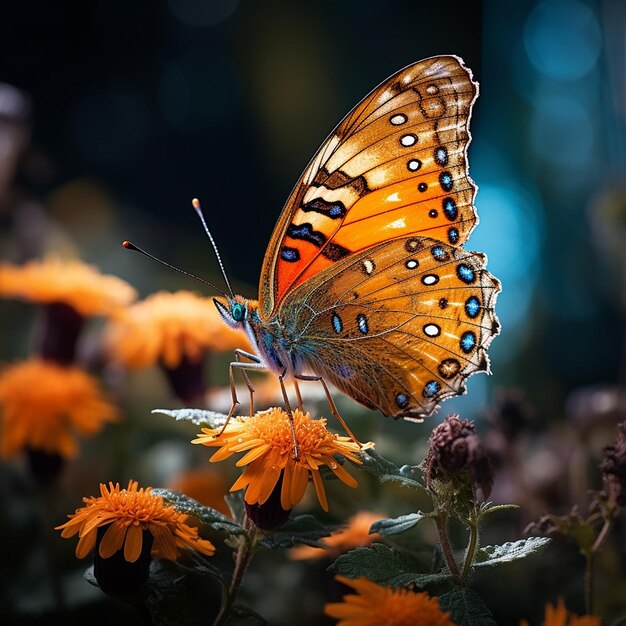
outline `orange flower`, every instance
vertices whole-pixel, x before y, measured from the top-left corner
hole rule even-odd
[[[601,618],[589,615],[578,616],[568,612],[565,606],[563,598],[560,598],[556,607],[546,603],[543,626],[601,626]],[[529,623],[525,620],[520,620],[520,626],[529,626]]]
[[[3,456],[11,456],[27,447],[49,453],[56,453],[66,458],[74,456],[77,451],[76,436],[92,436],[99,432],[105,422],[115,421],[118,411],[103,395],[96,380],[77,367],[66,367],[37,359],[32,359],[5,369],[0,375],[0,414],[2,418],[2,438],[0,451]]]
[[[200,361],[206,349],[222,351],[238,348],[251,350],[249,342],[241,332],[229,328],[223,323],[211,298],[202,298],[189,291],[180,291],[172,293],[162,291],[152,295],[120,313],[110,325],[108,333],[109,351],[113,359],[128,368],[139,368],[151,366],[160,360],[168,368],[176,368],[185,357],[192,362]]]
[[[332,558],[351,549],[369,545],[381,536],[377,533],[369,534],[370,526],[383,517],[379,514],[366,511],[362,511],[349,518],[346,527],[335,532],[330,536],[320,541],[325,544],[325,548],[302,545],[292,549],[290,553],[291,558],[296,560],[322,558]]]
[[[94,267],[75,260],[65,261],[51,255],[44,260],[33,260],[20,267],[7,264],[0,264],[0,295],[40,303],[64,303],[70,306],[83,316],[109,315],[118,309],[131,303],[136,297],[136,291],[128,283],[114,276],[102,274]]]
[[[378,585],[363,577],[354,580],[337,575],[336,580],[353,588],[358,593],[344,596],[342,603],[330,603],[325,605],[325,613],[331,617],[339,620],[336,626],[454,626],[447,613],[442,612],[436,597],[431,597],[425,592],[417,592],[406,589],[394,589]]]
[[[294,410],[294,426],[299,455],[299,459],[295,461],[292,431],[288,414],[279,407],[255,413],[252,417],[238,417],[231,420],[223,433],[219,435],[220,429],[203,428],[202,433],[192,443],[221,448],[210,458],[211,462],[221,461],[236,453],[247,452],[235,465],[248,466],[229,490],[233,491],[247,487],[244,500],[249,504],[264,504],[282,477],[281,505],[284,510],[289,511],[303,498],[308,482],[311,476],[320,504],[325,511],[329,509],[320,471],[321,466],[326,465],[342,482],[351,487],[357,487],[357,481],[334,457],[338,454],[355,463],[362,463],[358,457],[359,447],[350,437],[337,435],[326,430],[326,419],[315,420],[298,410]],[[374,446],[370,442],[366,447]]]
[[[185,524],[188,516],[165,504],[162,497],[151,494],[151,487],[138,489],[138,482],[130,480],[127,489],[120,490],[119,484],[100,484],[101,497],[82,498],[86,506],[75,510],[74,514],[68,516],[70,520],[54,529],[62,531],[62,538],[68,538],[78,534],[79,538],[76,550],[76,556],[81,559],[88,555],[96,545],[98,529],[106,527],[98,547],[98,553],[101,558],[107,559],[123,548],[124,559],[133,564],[139,557],[142,550],[144,530],[150,532],[154,540],[151,551],[152,555],[171,560],[175,560],[183,549],[195,550],[206,555],[212,555],[216,549],[209,541],[199,538],[198,529]]]
[[[212,471],[205,469],[188,470],[180,475],[169,484],[169,488],[180,492],[191,498],[224,514],[230,517],[231,513],[229,508],[224,499],[227,489],[223,476],[216,471]]]

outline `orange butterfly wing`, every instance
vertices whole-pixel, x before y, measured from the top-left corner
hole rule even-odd
[[[410,237],[383,242],[337,263],[288,294],[278,316],[283,327],[297,329],[292,341],[297,353],[302,354],[305,366],[369,408],[397,417],[422,418],[431,414],[441,400],[465,392],[464,381],[475,372],[488,371],[487,347],[500,328],[493,308],[501,285],[486,269],[484,255],[423,237]]]
[[[360,102],[334,130],[317,152],[294,188],[276,225],[263,263],[259,289],[260,314],[267,319],[275,313],[287,294],[308,279],[347,256],[388,240],[411,235],[425,236],[453,245],[461,245],[466,241],[477,220],[473,204],[476,188],[468,173],[466,150],[471,137],[468,128],[472,106],[478,94],[478,87],[462,60],[454,56],[442,56],[424,60],[404,68],[381,84]]]

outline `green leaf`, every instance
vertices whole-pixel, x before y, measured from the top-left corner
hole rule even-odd
[[[480,513],[480,519],[492,513],[501,511],[519,509],[519,505],[513,504],[492,505],[491,503],[486,503],[481,506]]]
[[[267,534],[259,543],[265,547],[272,549],[281,549],[290,548],[297,544],[304,544],[316,547],[324,547],[324,544],[319,541],[321,538],[329,536],[336,527],[323,524],[312,515],[308,514],[303,514],[291,518],[280,528]]]
[[[254,620],[254,623],[258,624],[262,626],[268,626],[269,624],[265,619],[249,607],[244,605],[237,604],[231,607],[231,613],[235,616],[245,620],[247,619]]]
[[[526,557],[537,552],[544,547],[550,542],[550,538],[544,537],[530,537],[514,542],[508,542],[501,545],[487,546],[477,550],[474,561],[474,567],[488,567],[509,562]]]
[[[408,488],[425,491],[425,487],[414,478],[419,474],[419,469],[415,466],[411,466],[405,465],[400,467],[371,450],[366,451],[362,451],[360,457],[363,463],[360,467],[366,471],[378,477],[383,482],[396,482]]]
[[[244,528],[223,514],[208,506],[206,506],[187,496],[177,491],[166,489],[153,489],[152,493],[161,496],[169,503],[173,505],[176,510],[197,517],[200,521],[216,530],[222,531],[232,535],[241,535],[246,533]]]
[[[411,584],[421,588],[431,584],[440,583],[451,579],[450,575],[446,572],[427,574],[413,571],[413,564],[397,551],[382,544],[374,543],[370,548],[359,548],[342,555],[330,566],[329,570],[341,575],[351,578],[357,578],[363,576],[376,583],[392,587],[405,587]]]
[[[418,511],[418,512],[405,515],[394,518],[383,519],[375,522],[370,529],[370,533],[378,532],[381,536],[390,536],[403,533],[417,525],[421,521],[430,515]]]
[[[191,422],[197,426],[204,427],[215,428],[222,427],[225,423],[227,419],[227,415],[213,411],[201,409],[184,408],[175,410],[165,409],[154,409],[150,412],[154,414],[163,414],[174,418],[178,421],[187,421]]]
[[[485,604],[481,597],[474,591],[468,588],[455,588],[455,589],[439,596],[439,604],[442,611],[450,612],[450,618],[457,626],[497,626],[488,607]]]

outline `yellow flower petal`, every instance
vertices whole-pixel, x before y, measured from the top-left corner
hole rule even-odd
[[[324,511],[328,512],[329,508],[325,490],[321,476],[318,472],[312,472],[312,477],[316,493],[321,506]]]
[[[106,531],[100,543],[99,549],[99,553],[102,558],[108,558],[115,554],[123,545],[127,534],[127,527],[124,525],[117,522],[113,522]]]
[[[95,546],[97,536],[97,532],[98,531],[94,530],[90,533],[82,535],[78,542],[76,550],[76,556],[81,559],[85,557],[92,551]]]
[[[425,592],[417,592],[405,589],[394,589],[378,585],[362,577],[355,580],[337,576],[336,579],[355,590],[357,594],[345,595],[342,603],[330,603],[325,605],[325,613],[331,617],[338,619],[337,626],[417,626],[454,626],[447,613],[442,612],[436,597],[431,597]]]
[[[228,327],[224,324],[211,298],[203,298],[189,291],[170,293],[161,291],[119,313],[107,327],[106,336],[107,351],[113,360],[130,369],[142,368],[156,364],[159,359],[170,369],[177,368],[184,356],[192,362],[199,362],[206,350],[223,351],[238,348],[250,350],[249,340],[242,332]]]
[[[140,555],[142,550],[143,538],[143,528],[138,524],[132,524],[127,528],[126,538],[124,545],[124,554],[125,560],[132,563],[136,562]]]
[[[218,448],[210,460],[216,462],[229,457],[234,453],[245,452],[235,465],[246,468],[233,485],[231,491],[247,488],[244,500],[249,504],[262,504],[268,500],[282,473],[281,506],[286,510],[291,510],[303,497],[311,476],[320,503],[327,511],[328,504],[320,473],[321,466],[327,465],[347,486],[355,487],[357,480],[335,460],[335,455],[340,455],[359,463],[360,446],[349,437],[339,436],[327,430],[325,419],[315,420],[298,410],[293,412],[293,427],[287,414],[283,409],[273,408],[250,417],[238,417],[232,420],[224,430],[203,428],[193,443]],[[295,460],[293,439],[294,431],[300,459]],[[369,448],[374,444],[369,443],[362,447]]]
[[[29,448],[59,454],[67,458],[74,455],[77,449],[76,438],[93,436],[101,430],[105,423],[115,421],[118,417],[117,409],[106,399],[95,379],[77,367],[68,367],[35,358],[6,368],[0,375],[0,415],[1,423],[0,451],[3,456],[10,456]]]
[[[186,524],[187,516],[164,503],[163,497],[151,494],[151,488],[139,489],[137,481],[129,481],[127,489],[120,489],[119,484],[100,485],[100,497],[84,498],[85,506],[75,512],[65,524],[55,528],[62,531],[62,537],[69,537],[79,533],[80,537],[76,551],[78,558],[84,558],[95,546],[98,528],[109,526],[103,537],[99,547],[100,555],[107,559],[123,547],[125,560],[135,562],[141,554],[144,531],[150,531],[155,539],[151,551],[154,556],[175,559],[183,549],[195,550],[206,555],[213,555],[215,548],[209,541],[199,538],[198,529]]]
[[[128,305],[136,298],[136,290],[124,281],[116,277],[102,274],[95,267],[87,265],[79,261],[64,261],[52,256],[42,260],[33,260],[20,267],[2,263],[0,267],[0,296],[12,297],[34,302],[45,303],[61,302],[67,304],[83,316],[100,315],[111,315]]]

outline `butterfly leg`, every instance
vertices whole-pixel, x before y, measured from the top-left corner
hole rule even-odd
[[[242,374],[250,395],[249,411],[249,415],[252,416],[254,412],[254,388],[245,369],[243,369]],[[238,362],[242,357],[248,359],[254,363],[260,363],[258,356],[247,352],[241,349],[235,349],[235,356]],[[233,388],[231,386],[231,393]]]
[[[294,378],[293,382],[295,391],[297,397],[298,407],[301,412],[303,411],[303,405],[302,398],[299,386],[296,379]]]
[[[297,461],[299,460],[299,453],[295,431],[294,420],[293,414],[285,386],[284,381],[285,372],[283,372],[278,378],[280,384],[286,411],[289,417],[292,437],[293,442],[294,460]]]
[[[322,385],[333,416],[339,421],[344,430],[353,441],[360,447],[362,446],[341,416],[331,395],[324,378],[322,376],[308,375],[295,375],[294,379],[306,381],[319,381]]]
[[[239,403],[234,382],[234,370],[237,369],[241,370],[244,376],[247,376],[246,370],[267,371],[266,366],[255,356],[257,362],[249,363],[243,362],[238,360],[230,363],[229,368],[229,378],[231,393],[232,404],[225,422],[217,436],[220,436],[225,430],[234,413],[236,408]],[[239,354],[235,356],[239,359]]]

